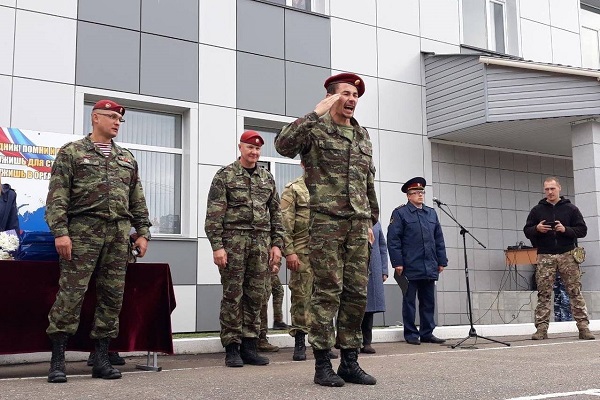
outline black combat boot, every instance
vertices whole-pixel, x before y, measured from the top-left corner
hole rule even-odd
[[[240,347],[240,354],[241,358],[245,364],[254,365],[267,365],[271,361],[266,357],[260,356],[257,352],[257,344],[258,338],[242,338],[242,343]]]
[[[341,362],[337,372],[338,374],[344,381],[357,384],[370,385],[376,385],[376,379],[372,376],[366,373],[359,365],[357,361],[358,357],[358,349],[341,349]]]
[[[126,362],[124,358],[120,356],[118,352],[108,352],[110,364],[114,366],[117,365],[124,365],[127,363]],[[93,366],[94,362],[95,352],[90,352],[90,354],[87,361],[87,366]]]
[[[345,384],[344,380],[334,372],[332,366],[331,362],[329,358],[329,349],[321,350],[313,350],[315,361],[315,370],[314,383],[324,386],[341,387]]]
[[[92,378],[113,379],[119,379],[122,377],[121,373],[117,368],[113,368],[109,360],[108,351],[110,340],[109,338],[103,338],[95,341],[95,353],[94,362],[92,370]]]
[[[48,378],[48,382],[53,383],[62,383],[67,382],[65,360],[65,352],[69,335],[62,333],[56,333],[49,336],[52,343],[52,352],[51,363]]]
[[[228,367],[243,367],[244,363],[240,355],[240,347],[239,343],[229,343],[225,348],[226,352],[225,361],[225,365]]]
[[[305,338],[306,334],[300,331],[296,331],[295,338],[295,345],[293,355],[293,361],[302,361],[306,360],[306,349]]]

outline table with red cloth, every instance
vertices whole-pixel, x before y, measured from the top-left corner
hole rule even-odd
[[[20,261],[0,261],[0,354],[13,354],[51,351],[51,343],[45,331],[49,324],[47,316],[56,296],[60,272],[58,262]],[[170,315],[176,305],[169,265],[160,263],[133,263],[128,266],[122,310],[120,316],[120,327],[119,336],[111,341],[110,350],[126,352],[137,351],[159,352],[173,355],[173,347]],[[93,341],[88,337],[92,327],[96,297],[95,280],[92,278],[84,299],[80,324],[77,333],[69,339],[67,350],[88,352],[94,350]]]

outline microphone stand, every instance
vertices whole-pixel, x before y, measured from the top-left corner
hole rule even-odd
[[[478,335],[474,326],[473,321],[472,305],[469,276],[468,264],[466,244],[466,234],[468,233],[483,249],[487,248],[463,226],[449,213],[440,206],[443,205],[447,205],[438,201],[435,202],[440,210],[443,212],[460,227],[460,233],[462,237],[464,256],[464,264],[466,284],[468,304],[468,314],[470,325],[470,329],[467,337],[464,338],[454,345],[449,346],[453,349],[459,346],[471,337],[484,339],[489,341],[508,346],[511,344],[504,342],[479,335]]]

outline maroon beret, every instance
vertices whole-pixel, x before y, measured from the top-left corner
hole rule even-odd
[[[365,90],[365,86],[364,82],[358,75],[350,73],[341,73],[330,77],[325,81],[324,86],[327,89],[330,84],[339,83],[347,83],[352,85],[356,87],[358,91],[358,96],[360,97],[364,94]]]
[[[109,111],[113,111],[119,113],[122,117],[125,113],[125,108],[114,101],[105,99],[106,100],[101,100],[95,103],[93,110],[100,109]]]
[[[251,130],[249,130],[244,132],[240,138],[240,142],[260,146],[264,145],[264,141],[262,137],[260,136],[258,132]]]

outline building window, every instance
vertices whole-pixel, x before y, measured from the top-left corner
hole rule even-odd
[[[327,0],[286,0],[286,5],[296,8],[302,9],[304,10],[322,14],[328,14],[327,6]]]
[[[151,232],[157,234],[181,234],[182,174],[183,141],[182,136],[182,115],[138,109],[128,107],[124,118],[126,122],[122,124],[117,137],[115,141],[132,152],[137,161],[152,224]],[[90,118],[84,118],[84,132],[92,132]],[[84,112],[86,116],[91,115],[93,103],[85,103]]]
[[[582,60],[582,66],[585,68],[600,69],[600,10],[589,7],[584,7],[582,4],[582,9],[580,14],[581,18],[581,38]]]
[[[517,0],[461,0],[461,8],[462,22],[461,27],[462,43],[468,45],[483,49],[487,49],[499,53],[519,55],[518,8]]]

